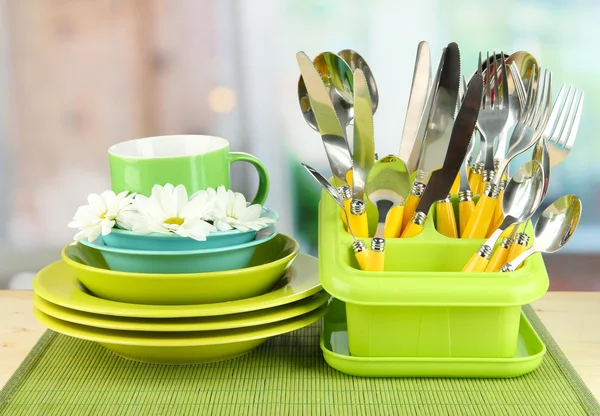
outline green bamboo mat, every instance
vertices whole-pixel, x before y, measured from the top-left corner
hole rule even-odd
[[[130,415],[253,415],[487,415],[600,415],[600,406],[573,369],[530,307],[525,307],[526,314],[547,345],[548,353],[541,366],[533,373],[514,379],[384,379],[351,377],[332,369],[324,362],[319,346],[320,325],[316,324],[304,329],[272,339],[247,356],[225,362],[195,366],[162,366],[130,362],[117,357],[95,343],[74,339],[48,330],[0,394],[0,415],[98,415],[107,416]]]

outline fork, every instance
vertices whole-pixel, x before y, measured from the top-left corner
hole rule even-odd
[[[534,149],[533,158],[541,163],[544,168],[545,181],[544,196],[547,191],[551,168],[561,163],[568,155],[576,138],[583,105],[584,93],[569,86],[565,96],[565,85],[563,84],[555,101],[547,125]],[[526,249],[530,239],[526,231],[531,219],[524,226],[523,231],[514,235],[511,249],[507,261],[511,261]]]
[[[580,120],[583,107],[584,96],[584,92],[569,86],[565,96],[565,90],[566,86],[563,83],[555,102],[546,128],[542,134],[542,138],[546,142],[550,156],[550,167],[553,168],[562,162],[568,155],[573,145],[577,135]],[[534,150],[534,156],[541,153],[541,143],[538,143]]]
[[[531,147],[538,141],[548,122],[552,96],[551,91],[552,75],[550,71],[545,70],[537,82],[535,65],[532,70],[532,80],[529,84],[526,105],[520,115],[519,120],[511,136],[506,156],[499,164],[498,170],[482,194],[470,219],[466,226],[463,238],[484,238],[494,217],[494,211],[498,201],[501,178],[511,160]]]
[[[506,64],[503,58],[499,59],[494,50],[493,57],[493,67],[490,61],[489,51],[487,54],[487,62],[490,63],[486,71],[485,82],[485,90],[478,120],[478,125],[485,142],[484,157],[484,169],[482,173],[482,180],[485,187],[494,178],[494,146],[495,140],[504,128],[509,118],[510,108],[509,92],[508,88]],[[499,68],[502,76],[502,95],[500,95],[498,73]],[[478,73],[481,73],[481,52],[479,55],[479,62]],[[505,57],[502,51],[500,56]]]

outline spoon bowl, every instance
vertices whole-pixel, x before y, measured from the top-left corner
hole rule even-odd
[[[500,270],[502,272],[510,272],[515,270],[530,256],[535,253],[553,253],[559,251],[569,242],[577,227],[581,216],[582,206],[580,199],[574,195],[565,195],[556,200],[542,212],[535,226],[535,239],[533,245],[514,259],[503,266]]]
[[[581,215],[582,207],[580,199],[574,195],[566,195],[559,198],[555,201],[543,211],[538,220],[535,227],[535,240],[532,248],[539,252],[549,253],[553,253],[563,248],[569,241],[578,225]]]
[[[520,167],[510,180],[506,187],[502,201],[502,208],[505,218],[500,228],[503,230],[512,224],[525,222],[533,215],[541,203],[544,193],[544,174],[543,169],[539,162],[535,160],[531,160]]]
[[[365,187],[367,198],[378,208],[378,225],[376,235],[378,237],[383,237],[383,232],[388,214],[393,207],[402,206],[410,191],[410,176],[406,164],[399,158],[393,155],[389,155],[377,161],[371,169],[368,175]],[[388,226],[397,226],[397,224],[392,225],[388,219]]]
[[[353,72],[357,69],[361,69],[366,77],[371,103],[372,112],[375,113],[378,107],[379,97],[378,90],[375,79],[369,66],[362,56],[355,51],[350,49],[344,49],[337,53],[349,66]]]

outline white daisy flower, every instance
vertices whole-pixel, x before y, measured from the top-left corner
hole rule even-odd
[[[132,225],[136,215],[132,203],[135,194],[131,194],[127,191],[123,191],[117,195],[112,191],[106,191],[101,194],[90,194],[88,197],[88,205],[79,207],[73,219],[68,225],[70,227],[80,229],[74,238],[77,242],[86,239],[91,242],[97,239],[101,235],[108,235],[116,224],[123,228],[131,229]]]
[[[154,185],[150,198],[139,194],[135,198],[133,204],[141,216],[133,224],[132,230],[137,233],[144,234],[154,233],[169,234],[176,234],[183,237],[189,237],[203,242],[211,231],[215,231],[215,227],[203,219],[212,208],[212,202],[209,198],[207,193],[199,195],[189,201],[187,191],[183,185],[174,186],[169,183],[164,186]]]
[[[243,231],[253,230],[257,231],[265,226],[277,222],[273,218],[261,217],[262,211],[262,206],[258,204],[248,206],[245,198],[243,194],[227,190],[223,186],[219,186],[214,197],[213,209],[207,214],[214,220],[214,226],[220,231],[236,229]]]

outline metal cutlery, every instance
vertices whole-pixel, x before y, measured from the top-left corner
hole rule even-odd
[[[378,222],[375,237],[372,241],[371,250],[369,254],[369,266],[368,270],[375,271],[383,270],[384,264],[384,258],[385,238],[393,238],[398,236],[397,231],[401,225],[402,215],[402,206],[410,190],[410,175],[404,162],[396,156],[390,155],[377,161],[369,173],[366,186],[367,197],[378,209]]]
[[[537,82],[530,82],[526,107],[520,116],[519,121],[511,136],[506,158],[502,160],[494,177],[481,196],[472,215],[467,224],[463,238],[482,238],[486,235],[492,221],[498,200],[502,176],[510,161],[534,145],[539,138],[548,120],[551,101],[551,86],[552,78],[550,72],[545,70],[539,81],[539,95],[537,91]]]
[[[379,94],[375,79],[369,66],[363,57],[357,52],[351,49],[346,49],[339,51],[337,55],[341,57],[348,65],[354,73],[358,68],[363,72],[366,79],[370,96],[370,102],[372,113],[375,113],[378,107],[379,99]]]
[[[449,143],[446,147],[443,163],[440,169],[433,172],[411,220],[403,231],[402,237],[412,237],[418,235],[422,230],[430,208],[435,201],[446,200],[450,189],[466,156],[467,149],[471,140],[477,118],[479,113],[481,96],[483,87],[483,78],[479,75],[475,75],[471,80],[451,132]],[[455,224],[455,218],[446,218]],[[450,212],[453,207],[449,206]]]
[[[340,207],[345,214],[347,223],[348,223],[348,214],[345,208],[341,197],[336,188],[321,174],[313,168],[306,164],[302,163],[302,165],[309,173],[325,190],[334,200]],[[368,267],[367,258],[368,253],[366,249],[366,246],[363,241],[357,239],[350,226],[348,226],[348,230],[352,236],[354,240],[352,244],[352,248],[355,254],[356,259],[361,269],[364,270]]]
[[[560,250],[569,242],[577,227],[581,216],[582,206],[580,199],[574,195],[566,195],[559,198],[555,201],[543,211],[538,220],[535,227],[535,240],[532,246],[517,257],[503,266],[500,270],[502,272],[510,272],[515,270],[530,256],[535,253],[553,253]]]
[[[352,88],[353,82],[353,75],[352,70],[348,64],[339,56],[331,52],[323,52],[315,57],[313,63],[324,83],[337,114],[344,130],[353,118]],[[310,92],[305,84],[305,76],[301,75],[298,82],[298,98],[302,113],[306,121],[314,130],[319,131],[318,122],[309,96]]]
[[[519,224],[525,221],[531,217],[541,202],[544,178],[542,168],[537,161],[533,160],[523,165],[513,176],[507,185],[502,202],[503,210],[505,217],[502,223],[492,235],[469,260],[462,270],[464,272],[480,272],[485,270],[491,257],[495,243],[496,243],[503,231],[513,224]]]
[[[342,126],[330,97],[329,92],[320,74],[311,60],[304,52],[298,52],[296,56],[308,94],[311,108],[315,118],[318,130],[321,135],[326,154],[333,174],[336,186],[343,186],[348,184],[352,169],[352,160],[349,148],[346,139],[345,132]]]
[[[418,46],[409,100],[399,150],[399,156],[406,164],[410,173],[414,172],[417,168],[417,164],[421,149],[422,140],[418,140],[419,125],[425,110],[428,96],[432,80],[431,77],[431,61],[429,44],[423,40]]]
[[[423,114],[420,127],[425,132],[420,156],[417,166],[417,175],[404,209],[402,226],[403,230],[411,220],[426,187],[431,173],[441,168],[446,154],[454,120],[460,80],[460,52],[456,43],[450,43],[443,52],[440,64],[438,82],[432,86],[428,100],[432,102],[431,109],[428,113]]]

